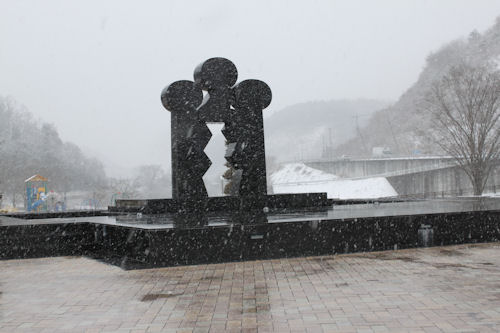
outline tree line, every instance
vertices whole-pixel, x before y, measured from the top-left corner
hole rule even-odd
[[[0,192],[3,196],[4,203],[9,204],[15,207],[25,200],[25,180],[35,174],[39,174],[49,179],[49,190],[63,194],[74,191],[91,193],[90,197],[98,199],[103,207],[112,204],[113,199],[130,198],[163,198],[171,196],[171,184],[170,173],[166,172],[160,165],[143,165],[136,168],[134,175],[129,178],[112,178],[107,176],[103,164],[97,159],[87,157],[78,146],[70,142],[63,142],[60,137],[54,125],[38,121],[34,117],[25,107],[13,99],[0,96]]]
[[[72,143],[62,141],[54,125],[39,122],[35,120],[32,114],[27,111],[25,107],[11,98],[0,98],[0,193],[10,198],[14,207],[24,196],[24,180],[35,174],[39,174],[50,179],[50,188],[55,191],[63,193],[76,190],[94,190],[106,186],[107,180],[103,165],[99,160],[86,157],[82,152],[79,147]]]

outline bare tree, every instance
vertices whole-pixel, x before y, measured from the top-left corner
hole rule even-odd
[[[136,176],[133,183],[135,187],[139,193],[144,198],[160,198],[171,197],[171,176],[165,172],[161,165],[142,165],[136,169]]]
[[[431,130],[437,142],[443,150],[455,158],[472,183],[474,195],[481,195],[484,189],[489,175],[500,154],[500,72],[491,65],[474,65],[463,63],[450,68],[448,72],[439,80],[434,83],[426,98],[426,110],[431,113],[433,122]]]
[[[111,177],[110,182],[110,188],[113,193],[113,196],[117,196],[117,198],[124,199],[128,199],[136,197],[138,193],[134,184],[133,185],[133,180],[124,178],[116,179]]]

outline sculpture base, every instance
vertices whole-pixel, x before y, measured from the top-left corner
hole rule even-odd
[[[215,197],[209,197],[204,207],[200,207],[206,212],[216,212],[223,211],[228,212],[242,210],[261,210],[265,207],[269,209],[288,209],[324,207],[331,206],[333,202],[327,198],[326,193],[305,193],[301,194],[283,194],[269,195],[265,196],[262,205],[253,205],[252,202],[246,204],[243,198],[233,196]],[[120,200],[116,200],[116,206],[107,207],[109,212],[139,212],[147,214],[178,213],[180,209],[179,203],[173,199],[124,199]],[[201,208],[198,206],[192,208]]]
[[[371,204],[350,206],[344,205],[327,209],[319,208],[312,210],[261,213],[253,212],[236,212],[232,214],[212,213],[186,220],[176,214],[159,215],[127,214],[100,216],[30,219],[14,218],[0,215],[0,260],[54,256],[86,256],[102,260],[128,269],[227,262],[260,259],[266,259],[409,248],[420,246],[442,245],[496,241],[500,240],[500,199],[471,198],[463,199]]]

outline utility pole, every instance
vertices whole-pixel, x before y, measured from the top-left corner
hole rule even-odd
[[[356,115],[352,117],[356,119],[355,120],[356,130],[360,138],[363,148],[366,153],[370,153],[369,152],[365,143],[365,140],[362,134],[361,133],[359,126],[358,118],[361,116],[368,116],[366,115],[360,115],[356,114]]]
[[[387,115],[387,120],[392,137],[392,138],[397,149],[400,155],[401,151],[401,150],[398,142],[395,135],[393,128],[393,126],[389,117]],[[410,153],[411,152],[407,151],[408,155],[410,155]]]
[[[329,128],[328,147],[329,145],[329,158],[332,159],[333,157],[333,149],[332,132],[332,128]]]

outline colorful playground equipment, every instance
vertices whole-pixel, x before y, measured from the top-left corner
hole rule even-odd
[[[25,180],[26,188],[26,200],[25,207],[28,212],[42,212],[47,211],[47,187],[48,179],[37,174]]]

